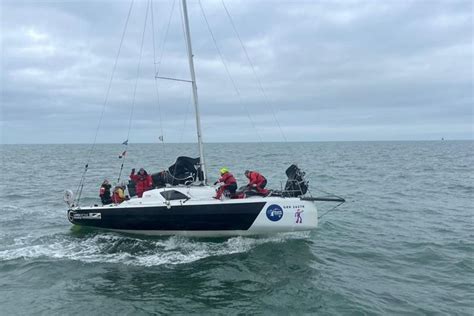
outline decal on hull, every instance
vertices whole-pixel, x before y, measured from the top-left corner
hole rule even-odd
[[[298,224],[302,224],[303,220],[302,221],[302,216],[301,216],[304,211],[300,209],[297,209],[295,213],[296,222],[294,223]]]
[[[102,216],[102,214],[97,212],[95,213],[76,213],[70,212],[69,217],[70,219],[75,220],[84,219],[101,220]]]
[[[276,204],[272,204],[267,208],[266,213],[268,219],[274,222],[279,221],[283,216],[283,210],[280,206]]]

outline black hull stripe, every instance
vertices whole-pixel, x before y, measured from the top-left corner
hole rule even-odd
[[[200,231],[235,230],[247,230],[253,223],[266,202],[257,202],[255,203],[200,205],[192,205],[174,206],[169,209],[163,206],[151,207],[123,208],[97,209],[83,209],[71,212],[75,214],[101,213],[101,219],[69,218],[73,224],[111,229],[134,230]]]

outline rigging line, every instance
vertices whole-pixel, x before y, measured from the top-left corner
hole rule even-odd
[[[154,82],[156,97],[156,103],[158,111],[159,120],[160,126],[160,138],[162,145],[162,161],[164,162],[166,155],[166,149],[164,140],[163,127],[162,115],[161,108],[159,91],[157,78],[156,77],[157,72],[156,55],[155,31],[154,21],[154,17],[153,0],[150,0],[151,8],[152,35],[153,41],[153,51],[154,73]]]
[[[124,27],[123,29],[119,46],[115,59],[110,79],[107,88],[98,123],[95,133],[92,145],[89,151],[87,158],[85,167],[79,184],[76,191],[77,203],[78,205],[79,203],[86,176],[91,157],[96,145],[98,134],[104,115],[110,92],[113,80],[116,70],[124,39],[128,25],[134,3],[134,0],[132,0],[128,11]]]
[[[121,38],[118,51],[115,60],[113,67],[112,73],[109,81],[107,89],[100,116],[98,126],[95,133],[93,144],[90,151],[88,159],[88,162],[96,144],[96,142],[99,130],[104,116],[106,105],[107,104],[110,93],[111,87],[116,70],[117,65],[118,61],[121,51],[129,20],[133,6],[134,2],[134,0],[132,0],[129,9],[124,27]]]
[[[188,102],[185,111],[185,117],[183,123],[183,129],[181,132],[180,139],[181,143],[184,135],[184,129],[187,119],[188,112],[191,106],[191,104],[193,96],[192,86],[191,86]],[[185,44],[186,48],[187,51],[188,49],[188,42],[186,38],[186,32],[185,28],[184,15],[183,11],[182,2],[179,2],[180,8],[180,13],[182,30],[183,40]]]
[[[181,25],[182,27],[182,31],[183,39],[186,47],[186,51],[188,48],[188,43],[186,39],[186,32],[185,28],[184,15],[183,10],[182,3],[181,0],[179,3],[180,9]],[[194,57],[193,55],[192,57]]]
[[[127,136],[126,140],[127,142],[125,146],[126,150],[128,147],[128,142],[130,134],[133,116],[136,100],[136,94],[140,73],[140,69],[142,57],[143,48],[147,22],[148,18],[148,14],[150,5],[150,3],[148,0],[147,4],[144,24],[142,33],[140,50],[138,63],[135,83],[133,92],[131,112],[130,114],[129,121]],[[118,178],[118,182],[120,182],[120,180],[123,168],[127,155],[126,154],[123,158],[122,166],[120,170]]]
[[[183,3],[181,0],[179,3],[180,7],[181,19],[181,22],[183,39],[186,47],[187,52],[189,53],[191,50],[189,46],[191,45],[191,42],[187,40],[187,35],[192,36],[189,34],[185,34],[187,33],[185,23],[185,19],[184,12]],[[190,87],[190,92],[192,97],[194,102],[194,88],[192,84]],[[205,157],[201,157],[201,151],[199,148],[199,163],[202,167],[201,163],[204,158]],[[198,131],[198,126],[199,124],[196,120],[196,128]],[[188,56],[188,58],[193,59],[194,55]],[[194,84],[197,90],[197,84],[198,83],[194,82]],[[195,113],[197,117],[197,108],[195,108]],[[199,142],[199,130],[198,132],[198,144]],[[192,74],[190,70],[190,75],[192,78]],[[194,77],[194,81],[197,81],[196,80],[195,75]],[[201,136],[201,143],[202,141],[202,134]],[[190,31],[189,28],[188,31]],[[193,83],[192,80],[191,83]]]
[[[165,33],[164,39],[161,46],[160,53],[160,57],[158,63],[157,71],[155,75],[155,76],[158,75],[161,68],[162,63],[161,63],[164,53],[164,51],[168,36],[171,22],[175,7],[176,0],[174,0],[172,4],[172,6]]]
[[[225,4],[224,0],[221,0],[221,1],[234,31],[236,35],[245,54],[247,60],[250,66],[258,84],[264,98],[266,104],[269,105],[274,119],[285,142],[287,142],[287,139],[275,114],[273,104],[268,101],[268,97],[264,89],[260,79],[256,72],[255,68],[250,58],[246,48],[238,32],[231,16]]]
[[[244,104],[240,91],[237,86],[232,76],[231,75],[222,53],[221,52],[217,44],[217,42],[211,28],[206,15],[204,9],[200,0],[198,2],[206,24],[213,41],[216,49],[224,66],[226,72],[237,95],[238,96],[241,107],[243,107],[252,126],[256,133],[258,138],[259,138],[260,143],[262,143],[262,139],[258,130],[256,127],[255,123],[251,117],[250,113],[247,108]]]
[[[318,220],[320,219],[327,214],[332,211],[339,207],[341,205],[345,203],[346,202],[341,202],[324,213],[322,215],[318,216]]]
[[[188,43],[186,38],[186,34],[184,18],[182,3],[183,2],[179,1],[180,11],[180,19],[183,39],[185,46],[187,52],[188,50]],[[192,59],[195,56],[191,56]],[[192,88],[193,89],[191,85],[191,90],[192,92]],[[191,84],[192,82],[192,77],[191,79]]]
[[[160,46],[160,55],[157,63],[156,61],[155,42],[155,36],[153,36],[154,57],[155,83],[155,87],[157,98],[157,104],[159,112],[160,125],[160,129],[162,138],[163,150],[163,158],[165,159],[166,157],[164,139],[164,132],[162,116],[161,106],[158,81],[156,77],[159,73],[161,69],[162,61],[167,40],[172,19],[175,7],[176,0],[174,0],[170,9],[170,13],[166,27],[165,34],[162,42]],[[154,32],[154,27],[153,30]]]
[[[186,33],[185,26],[183,9],[181,0],[178,3],[180,7],[180,19],[183,38],[185,44],[186,50],[186,51],[190,51],[188,49],[188,42],[186,39]],[[179,179],[176,177],[177,163],[177,159],[174,166],[173,172],[171,175],[173,179],[177,179],[179,181],[185,179]],[[191,90],[193,89],[192,86],[191,86],[189,98],[189,101],[191,101],[193,91]],[[201,157],[199,157],[199,164],[201,161]],[[185,118],[186,120],[186,116],[187,116],[186,114]],[[184,127],[183,125],[183,129],[184,131]]]
[[[122,158],[124,158],[121,165],[118,178],[117,180],[117,184],[120,185],[120,180],[124,165],[125,161],[125,157]]]
[[[328,192],[318,188],[314,189],[314,190],[327,194],[328,196],[332,196],[340,198],[342,198],[342,197],[337,195],[333,193]]]
[[[190,111],[189,111],[191,107],[192,97],[191,92],[188,98],[188,101],[186,106],[184,119],[183,124],[183,128],[182,126],[181,133],[179,143],[182,143],[184,135],[185,128],[187,121],[188,115]]]
[[[338,203],[337,205],[331,208],[319,216],[318,215],[318,219],[320,219],[327,214],[331,212],[337,208],[341,205],[345,203],[345,201]],[[332,197],[343,198],[335,194],[325,191],[321,189],[316,188],[315,190],[323,193],[327,194],[327,196]]]
[[[179,2],[180,8],[180,13],[183,39],[186,49],[186,51],[190,51],[188,49],[188,42],[186,38],[186,32],[185,28],[184,15],[183,11],[182,2],[181,1]],[[183,124],[183,129],[181,132],[180,141],[181,143],[184,133],[184,129],[187,119],[188,110],[192,100],[193,96],[192,97],[193,89],[191,84],[190,88],[189,92],[190,92],[189,96],[188,103],[185,110],[185,116]],[[193,58],[193,57],[194,56],[190,57]]]
[[[128,131],[126,140],[129,140],[132,122],[134,111],[136,100],[136,93],[140,74],[140,70],[143,50],[145,33],[146,29],[147,22],[150,3],[151,2],[147,2],[147,6],[146,11],[144,24],[142,33],[140,50],[139,55],[138,65],[137,67],[136,78],[134,86],[132,101],[131,111],[129,119]],[[128,147],[128,142],[127,145]]]

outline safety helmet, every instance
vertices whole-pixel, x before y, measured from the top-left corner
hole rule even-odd
[[[228,172],[229,172],[228,168],[224,167],[220,169],[220,173],[223,174],[227,173]]]

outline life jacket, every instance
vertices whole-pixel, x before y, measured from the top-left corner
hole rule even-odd
[[[112,201],[117,204],[118,204],[122,203],[125,199],[125,195],[123,189],[119,187],[115,189],[113,194],[112,197]]]

